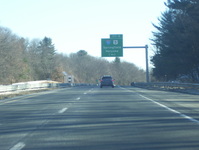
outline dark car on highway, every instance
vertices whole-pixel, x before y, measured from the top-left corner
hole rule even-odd
[[[104,76],[103,75],[101,79],[100,80],[100,88],[102,88],[104,86],[112,86],[110,87],[114,88],[114,78],[113,80],[112,76],[108,75]]]

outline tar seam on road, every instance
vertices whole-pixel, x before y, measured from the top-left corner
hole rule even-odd
[[[180,115],[182,117],[198,124],[199,124],[199,120],[197,120],[191,117],[181,113],[182,112],[177,111],[166,106],[151,99],[140,94],[138,95],[158,105],[170,111]]]

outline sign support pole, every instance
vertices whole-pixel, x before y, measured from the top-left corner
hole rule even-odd
[[[148,59],[148,45],[144,45],[146,46],[127,46],[122,48],[145,48],[146,60],[146,82],[149,83],[149,72]]]

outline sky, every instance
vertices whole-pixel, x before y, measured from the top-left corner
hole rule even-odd
[[[54,45],[58,53],[63,53],[68,55],[71,53],[75,53],[81,50],[87,51],[89,55],[96,57],[101,57],[101,38],[109,38],[110,34],[123,34],[123,46],[142,46],[149,45],[149,59],[154,54],[150,39],[152,36],[152,31],[156,31],[152,24],[153,23],[158,24],[158,19],[166,9],[164,3],[168,0],[0,0],[0,26],[6,27],[19,36],[30,40],[35,39],[43,39],[45,36],[51,38]],[[121,57],[121,61],[127,61],[133,63],[141,69],[145,69],[146,65],[145,54],[145,49],[123,49],[123,57]],[[111,61],[115,58],[106,58],[105,59]]]

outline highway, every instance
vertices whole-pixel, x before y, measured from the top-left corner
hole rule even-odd
[[[87,86],[88,87],[71,87],[38,93],[2,100],[0,102],[0,150],[199,150],[199,111],[198,96],[186,94],[164,91],[158,91],[142,89],[133,87],[117,87],[113,88],[109,87],[100,88]]]

